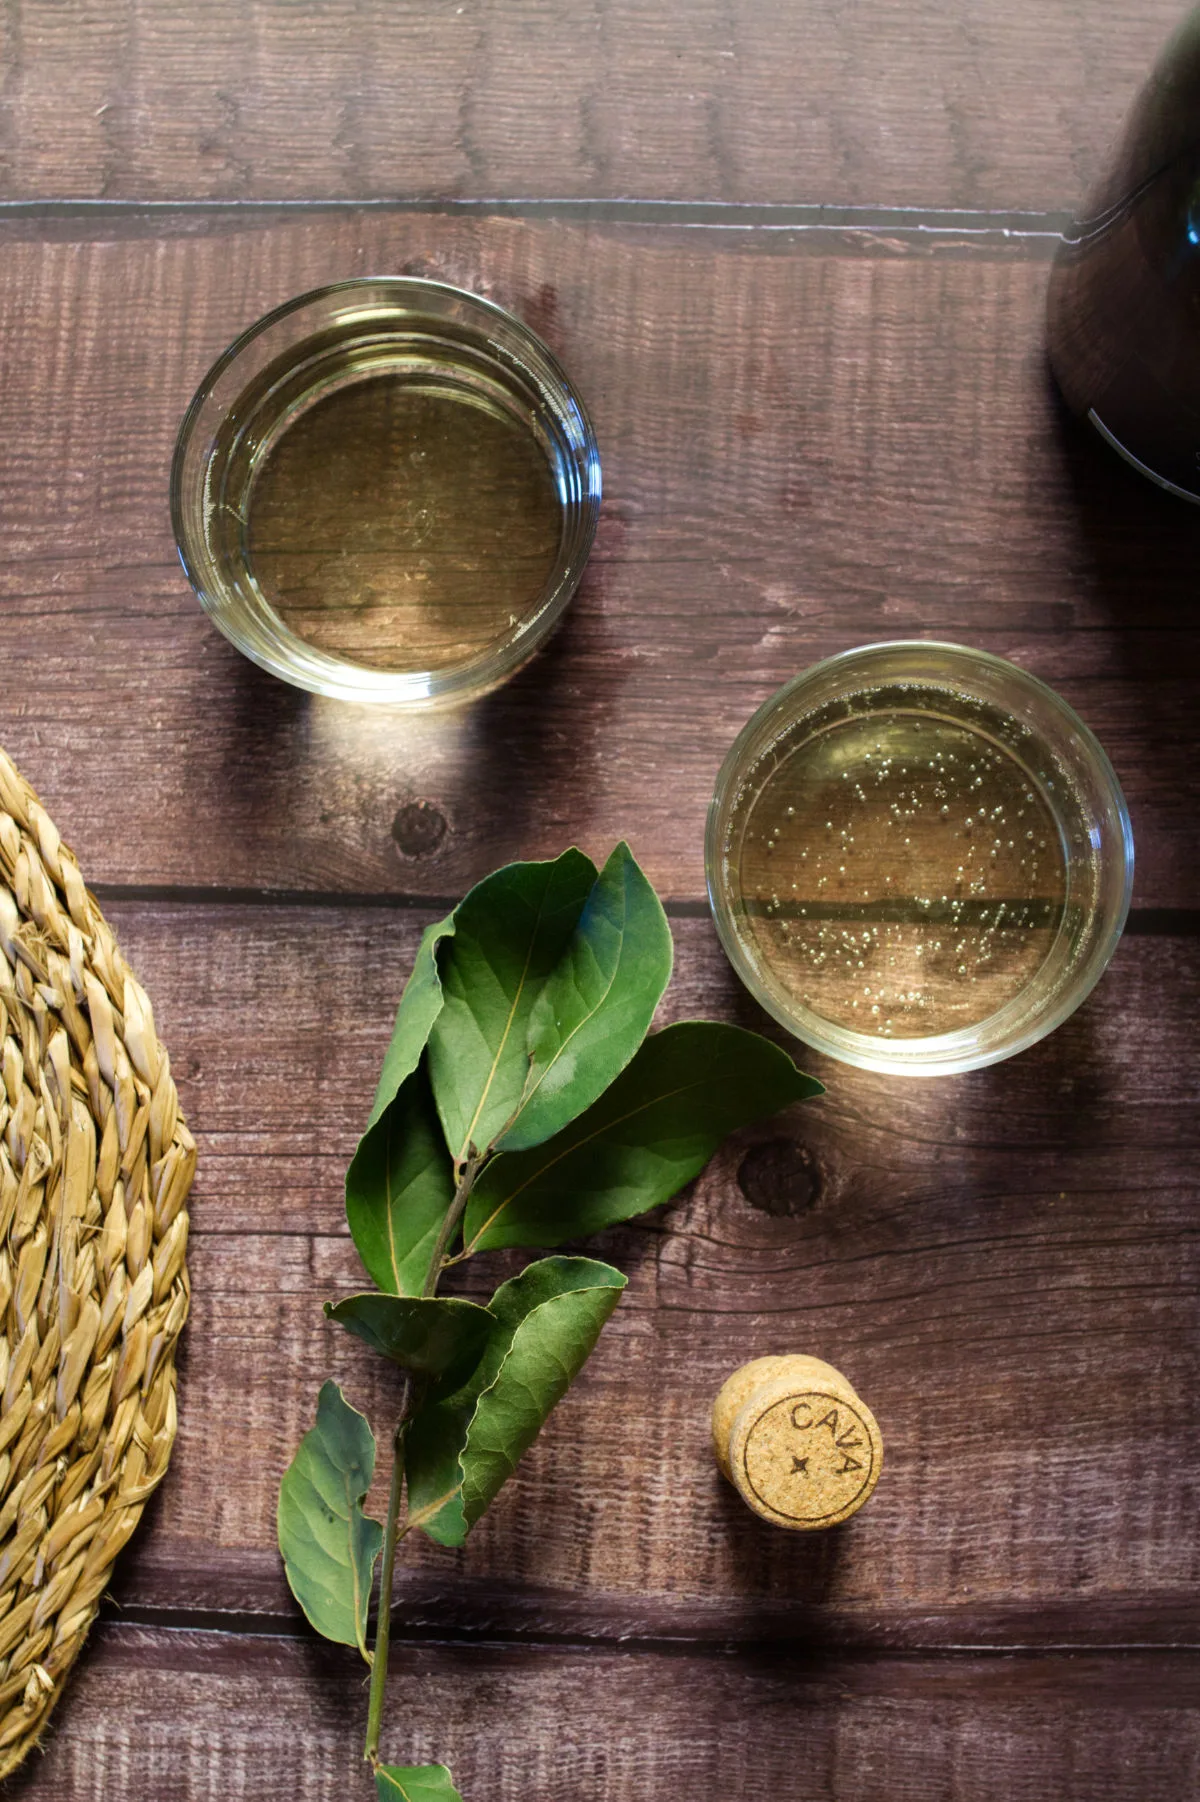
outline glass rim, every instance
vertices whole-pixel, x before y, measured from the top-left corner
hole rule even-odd
[[[241,653],[265,671],[301,689],[338,699],[421,709],[471,700],[491,690],[524,664],[557,624],[578,587],[595,539],[603,490],[599,449],[589,410],[553,350],[516,313],[484,295],[433,278],[384,274],[348,277],[305,290],[274,307],[242,330],[212,362],[194,391],[176,434],[170,473],[169,500],[173,537],[184,574],[206,613]],[[533,409],[580,473],[574,491],[567,493],[551,459],[560,528],[553,564],[539,591],[532,592],[514,625],[499,638],[454,663],[432,670],[417,668],[379,669],[316,647],[289,628],[263,596],[257,616],[209,555],[205,532],[188,519],[189,499],[204,521],[213,445],[196,453],[197,426],[220,384],[264,335],[298,315],[330,306],[339,296],[379,293],[382,303],[410,300],[413,318],[438,318],[418,304],[423,300],[458,309],[478,335],[477,347],[510,382],[516,375],[528,384]],[[500,354],[505,336],[526,356]]]
[[[1049,1035],[1083,1003],[1111,961],[1129,915],[1134,871],[1134,842],[1128,808],[1113,765],[1101,743],[1075,710],[1046,682],[1008,659],[958,642],[934,639],[895,639],[851,647],[806,667],[764,700],[737,734],[720,766],[705,823],[705,877],[710,909],[723,948],[737,975],[755,999],[792,1036],[845,1064],[882,1073],[932,1077],[963,1073],[1007,1059]],[[979,1045],[981,1028],[1028,1015],[1021,1004],[1025,988],[981,1022],[948,1033],[887,1041],[837,1025],[799,1004],[790,1013],[761,979],[733,928],[733,908],[723,880],[722,845],[726,806],[736,782],[771,737],[767,729],[798,693],[843,670],[856,672],[891,655],[928,655],[982,668],[1051,710],[1066,728],[1109,805],[1118,828],[1121,880],[1119,897],[1074,980],[1065,982],[1051,1005],[1033,1014],[1024,1029],[995,1044]],[[949,688],[950,678],[931,673],[918,679]],[[841,691],[848,696],[860,690],[861,679]],[[836,687],[826,698],[837,698]]]

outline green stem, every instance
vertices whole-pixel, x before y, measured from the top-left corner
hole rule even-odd
[[[372,1662],[364,1759],[377,1766],[389,1651],[391,1610],[396,1549],[403,1532],[400,1526],[400,1513],[404,1484],[404,1450],[409,1423],[420,1404],[422,1387],[406,1374],[401,1395],[400,1415],[393,1436],[393,1459],[386,1520],[375,1638]],[[456,1169],[456,1189],[434,1245],[421,1295],[427,1298],[435,1295],[447,1258],[447,1250],[460,1223],[475,1182],[486,1157],[471,1151]]]
[[[431,1256],[422,1292],[423,1297],[432,1297],[436,1292],[439,1281],[447,1262],[447,1250],[461,1221],[476,1180],[488,1154],[477,1154],[473,1149],[456,1169],[457,1182],[454,1197],[444,1217]]]
[[[404,1479],[404,1445],[410,1418],[414,1410],[414,1385],[411,1376],[405,1375],[400,1414],[393,1437],[393,1459],[385,1531],[378,1612],[370,1682],[367,1730],[363,1757],[374,1766],[377,1762],[388,1661],[391,1606],[396,1548],[401,1535],[399,1519]]]

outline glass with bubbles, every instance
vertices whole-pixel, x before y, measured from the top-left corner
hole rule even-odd
[[[1046,1035],[1080,1004],[1110,960],[1128,912],[1134,853],[1127,810],[1111,764],[1087,727],[1051,689],[1013,664],[964,646],[906,641],[866,647],[817,664],[770,699],[740,734],[721,771],[708,822],[707,865],[710,901],[725,948],[746,985],[778,1020],[813,1046],[862,1067],[914,1074],[951,1073],[998,1061]]]

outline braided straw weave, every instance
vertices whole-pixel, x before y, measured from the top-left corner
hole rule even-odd
[[[176,1430],[174,1349],[188,1309],[186,1200],[195,1165],[195,1144],[180,1115],[166,1052],[157,1040],[149,1001],[127,967],[71,853],[28,785],[0,751],[0,1582],[0,1778],[15,1769],[39,1735],[98,1609],[116,1557],[137,1526],[145,1502],[165,1473]]]

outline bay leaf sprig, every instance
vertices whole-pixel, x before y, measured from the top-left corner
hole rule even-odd
[[[377,1463],[375,1434],[332,1381],[319,1392],[317,1417],[280,1484],[278,1536],[289,1585],[312,1625],[325,1637],[358,1649],[371,1668],[365,1747],[380,1798],[462,1802],[444,1765],[390,1766],[379,1760],[395,1559],[401,1538],[417,1527],[443,1546],[462,1545],[589,1357],[627,1282],[607,1263],[575,1255],[541,1256],[497,1288],[486,1306],[437,1293],[445,1271],[480,1253],[508,1247],[548,1252],[663,1204],[698,1174],[726,1134],[821,1091],[782,1050],[755,1034],[724,1023],[693,1021],[649,1031],[672,968],[672,937],[658,897],[623,842],[600,870],[576,848],[553,861],[510,864],[479,883],[447,917],[426,930],[402,996],[367,1125],[346,1175],[346,1211],[351,1234],[374,1288],[325,1305],[327,1315],[403,1371],[385,1521],[375,1522],[362,1509]],[[380,1559],[372,1649],[367,1626]]]

